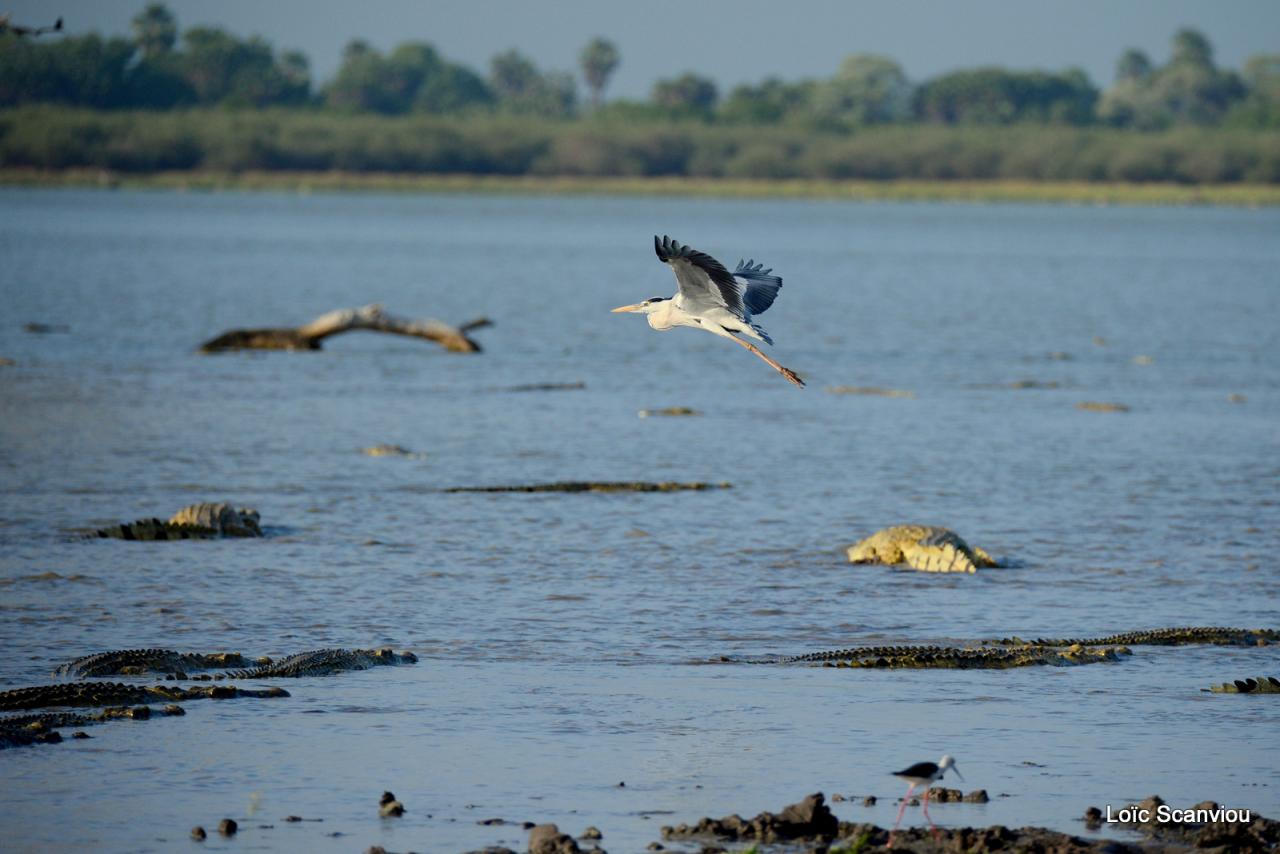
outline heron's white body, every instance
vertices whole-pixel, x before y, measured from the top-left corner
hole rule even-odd
[[[655,305],[654,309],[647,312],[646,318],[650,327],[658,331],[667,331],[680,326],[702,329],[724,337],[731,337],[735,333],[740,333],[761,341],[766,341],[754,325],[743,321],[728,310],[718,307],[705,310],[698,316],[694,316],[685,310],[682,295],[678,295]]]

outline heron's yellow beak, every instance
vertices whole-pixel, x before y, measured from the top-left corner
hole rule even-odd
[[[615,308],[611,310],[611,313],[638,312],[642,310],[643,304],[632,304]]]

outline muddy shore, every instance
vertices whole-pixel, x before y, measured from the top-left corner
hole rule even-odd
[[[890,850],[921,852],[965,851],[974,854],[1001,851],[1069,852],[1141,852],[1210,849],[1235,852],[1272,852],[1280,849],[1280,823],[1247,811],[1230,811],[1224,815],[1232,820],[1214,820],[1220,805],[1209,800],[1191,807],[1209,821],[1179,821],[1181,811],[1170,811],[1157,795],[1124,809],[1125,826],[1145,838],[1131,842],[1088,838],[1037,827],[1011,828],[999,825],[982,828],[904,828],[891,835],[891,831],[870,823],[839,821],[826,805],[824,795],[818,792],[775,813],[764,812],[747,821],[734,814],[720,819],[702,818],[693,825],[683,824],[661,828],[665,842],[698,842],[703,853],[728,850],[723,845],[777,846],[788,851],[823,852]],[[1098,829],[1105,816],[1097,807],[1089,807],[1081,819],[1087,829]],[[1241,812],[1248,813],[1248,821],[1242,820]]]
[[[815,793],[776,812],[765,811],[748,820],[735,814],[716,819],[705,816],[693,823],[661,827],[661,840],[649,843],[646,850],[720,854],[732,851],[785,852],[789,854],[850,854],[873,851],[987,854],[995,852],[1035,852],[1039,854],[1151,854],[1204,850],[1249,854],[1280,851],[1280,823],[1247,810],[1225,810],[1212,800],[1175,810],[1157,796],[1117,809],[1109,819],[1134,833],[1131,841],[1087,837],[1036,827],[1009,828],[1005,826],[936,828],[912,826],[893,831],[871,823],[840,821],[830,810],[822,793]],[[528,835],[529,854],[606,854],[608,833],[589,826],[576,838],[556,825],[489,819],[480,824],[522,824]],[[1079,819],[1086,830],[1096,831],[1108,817],[1098,807],[1088,807]],[[491,846],[467,854],[518,854],[507,847]],[[366,854],[393,854],[376,844],[366,850]],[[939,789],[939,803],[946,803],[945,790]]]

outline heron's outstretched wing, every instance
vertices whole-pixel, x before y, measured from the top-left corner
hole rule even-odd
[[[773,268],[764,268],[763,264],[756,264],[753,259],[745,262],[740,261],[733,273],[734,277],[742,282],[744,287],[743,300],[747,312],[752,315],[762,314],[772,305],[782,285],[782,278],[771,274]]]
[[[660,239],[655,235],[655,251],[660,260],[672,267],[676,276],[679,293],[685,303],[692,308],[701,307],[709,308],[722,307],[745,319],[742,287],[722,264],[711,256],[693,249],[665,236]]]

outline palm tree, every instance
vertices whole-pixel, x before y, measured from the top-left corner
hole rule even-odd
[[[172,13],[161,3],[150,3],[146,8],[132,19],[135,40],[144,56],[149,58],[159,56],[172,50],[176,41],[177,31],[176,21]]]
[[[593,108],[598,107],[601,103],[603,91],[610,77],[620,63],[620,58],[617,48],[612,42],[600,37],[596,37],[584,47],[579,59],[583,74],[591,94],[591,101]]]

